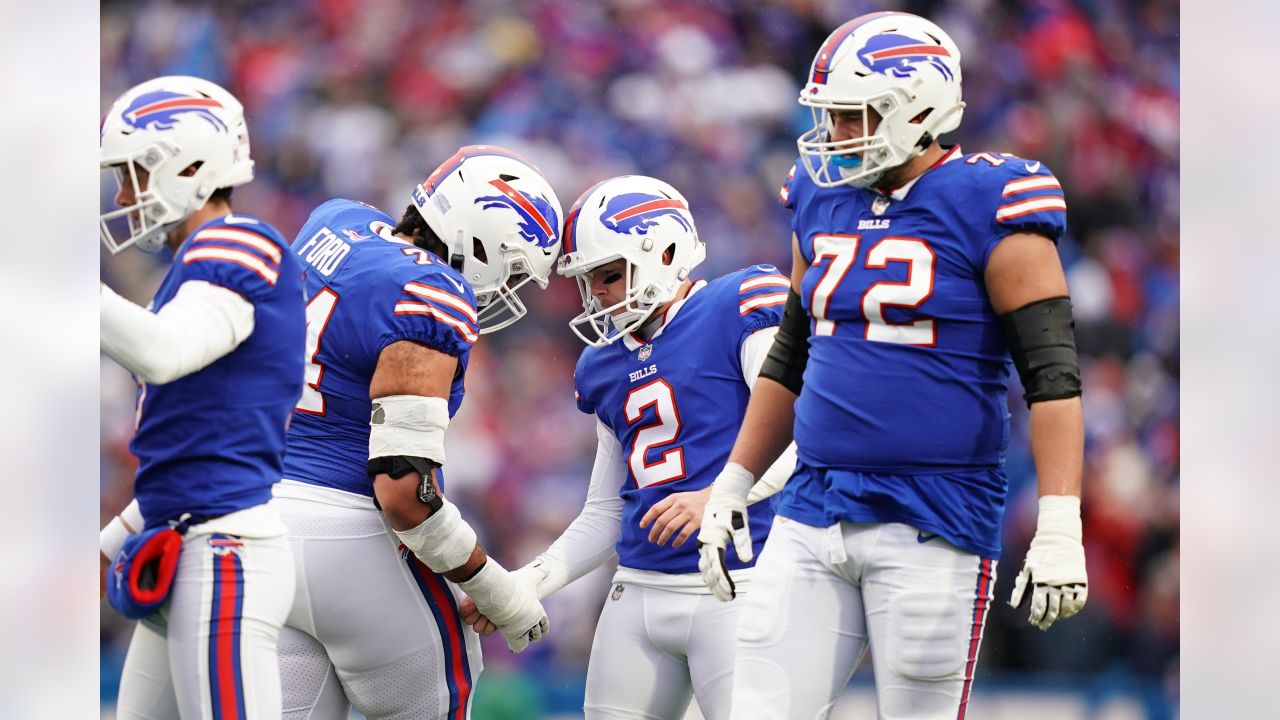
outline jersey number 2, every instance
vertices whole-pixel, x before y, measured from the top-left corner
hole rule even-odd
[[[865,322],[865,339],[875,341],[921,346],[936,346],[936,320],[924,318],[904,323],[892,323],[884,318],[884,307],[917,308],[929,298],[933,292],[936,255],[927,243],[920,238],[884,237],[869,249],[864,260],[867,269],[885,269],[891,261],[908,263],[907,281],[878,281],[870,285],[862,295],[860,308]],[[814,266],[826,259],[830,261],[813,289],[810,304],[811,313],[815,320],[814,335],[833,335],[836,322],[827,317],[830,298],[856,261],[861,235],[814,235]]]
[[[645,385],[632,389],[626,399],[624,408],[628,425],[633,425],[641,420],[647,407],[653,406],[655,411],[655,421],[638,428],[633,438],[628,458],[628,466],[639,488],[670,482],[685,477],[684,455],[681,447],[676,447],[663,451],[660,459],[652,463],[647,462],[646,457],[650,451],[656,447],[673,443],[677,438],[681,427],[681,423],[672,387],[664,380],[658,379]]]
[[[321,340],[336,306],[339,296],[327,287],[320,290],[308,303],[306,307],[305,384],[300,398],[295,407],[296,411],[317,415],[325,415],[325,399],[318,389],[324,372],[324,366],[316,362]]]

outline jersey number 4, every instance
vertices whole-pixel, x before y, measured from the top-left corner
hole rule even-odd
[[[654,406],[655,420],[638,428],[634,435],[628,455],[628,464],[632,475],[640,488],[674,481],[686,477],[683,448],[678,446],[662,451],[661,458],[651,464],[646,458],[650,451],[661,446],[673,444],[679,435],[681,424],[673,390],[665,380],[659,379],[631,390],[626,399],[624,408],[628,425],[634,425],[642,420],[646,407]]]
[[[319,351],[321,340],[340,297],[327,287],[320,290],[308,303],[306,307],[305,384],[300,398],[295,407],[296,411],[317,415],[325,415],[325,399],[318,389],[324,372],[324,366],[316,362],[316,357]]]
[[[865,339],[874,341],[923,346],[936,346],[936,328],[934,319],[924,318],[904,323],[892,323],[884,318],[884,307],[917,308],[929,298],[933,292],[936,255],[927,243],[919,238],[885,237],[874,244],[866,254],[863,265],[869,269],[887,268],[890,262],[908,263],[907,281],[878,281],[870,285],[861,296],[860,308],[865,324]],[[827,317],[830,299],[856,261],[861,235],[814,235],[814,266],[828,262],[812,292],[809,305],[811,314],[815,320],[814,335],[834,335],[836,321]]]

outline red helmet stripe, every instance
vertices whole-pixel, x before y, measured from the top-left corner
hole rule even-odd
[[[516,152],[501,147],[489,145],[473,145],[462,147],[452,156],[435,169],[421,185],[428,196],[433,195],[437,186],[461,165],[463,161],[471,157],[490,155],[511,158],[536,169],[534,165]]]
[[[529,214],[539,225],[550,239],[555,237],[555,230],[537,208],[524,197],[520,192],[513,188],[506,182],[500,179],[490,180],[490,184],[512,200]]]
[[[660,199],[645,202],[620,211],[609,218],[613,221],[617,222],[649,211],[668,208],[683,209],[687,209],[685,205],[678,200],[672,199]]]
[[[835,30],[826,40],[814,59],[810,81],[819,84],[824,84],[830,71],[830,62],[834,57],[841,43],[858,28],[868,22],[884,16],[904,14],[891,11],[882,11],[861,16],[847,22]]]
[[[934,45],[913,45],[909,46],[890,48],[874,52],[868,56],[872,59],[877,60],[894,57],[916,55],[932,55],[946,57],[950,57],[950,53],[943,47]]]
[[[139,108],[132,113],[135,118],[143,117],[148,114],[164,110],[183,107],[213,107],[222,108],[223,106],[214,99],[195,97],[187,98],[173,98],[156,102]]]

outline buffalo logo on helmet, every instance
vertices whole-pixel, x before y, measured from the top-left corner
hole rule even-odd
[[[621,234],[644,235],[664,217],[669,217],[677,221],[687,231],[693,231],[690,221],[686,217],[688,210],[684,203],[677,199],[643,193],[625,193],[616,196],[608,201],[600,219],[605,227]]]
[[[947,81],[954,80],[954,75],[941,58],[951,58],[951,53],[943,46],[925,42],[899,33],[881,33],[870,38],[865,46],[857,52],[857,57],[873,72],[899,78],[906,78],[914,74],[918,66],[925,64],[935,67]]]
[[[227,132],[228,126],[212,110],[225,108],[222,104],[210,97],[185,95],[167,91],[157,91],[138,95],[122,113],[122,118],[127,126],[134,130],[171,130],[184,114],[193,114],[207,122],[220,132]]]
[[[483,210],[499,207],[505,207],[514,211],[520,216],[519,233],[525,240],[543,249],[553,247],[557,240],[558,216],[550,202],[544,198],[515,189],[502,179],[494,179],[488,183],[499,191],[498,195],[480,197],[475,200],[475,204],[481,204]]]

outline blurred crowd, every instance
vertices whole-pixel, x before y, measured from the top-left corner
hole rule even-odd
[[[963,51],[965,114],[961,130],[944,139],[972,151],[1004,151],[1043,161],[1060,178],[1069,198],[1069,235],[1060,245],[1072,293],[1085,383],[1086,441],[1084,532],[1091,582],[1089,603],[1080,616],[1041,634],[1001,602],[988,621],[978,677],[1063,683],[1102,699],[1111,691],[1143,694],[1150,717],[1168,717],[1176,703],[1179,643],[1179,13],[1177,0],[765,0],[471,0],[105,1],[101,4],[102,108],[130,85],[161,74],[191,74],[214,80],[236,93],[246,107],[258,177],[233,195],[235,210],[264,216],[292,238],[314,206],[335,195],[370,202],[398,218],[408,204],[408,190],[463,144],[496,143],[516,149],[541,168],[568,209],[579,193],[607,176],[637,172],[666,179],[687,196],[710,255],[699,273],[708,278],[758,261],[789,267],[789,217],[775,200],[810,114],[794,102],[813,55],[831,29],[864,12],[896,8],[926,15],[946,29]],[[547,546],[580,510],[594,451],[594,424],[574,406],[570,377],[581,346],[565,324],[580,308],[576,285],[556,277],[547,291],[530,297],[530,317],[478,343],[469,372],[467,399],[449,434],[448,492],[472,520],[492,554],[514,568]],[[609,576],[605,570],[549,599],[551,639],[516,657],[499,644],[486,644],[487,717],[500,717],[503,705],[554,710],[579,703],[586,658]],[[126,447],[132,428],[133,387],[126,374],[103,362],[101,507],[104,522],[129,500],[134,465]],[[1005,599],[1036,524],[1034,471],[1027,445],[1027,413],[1016,386],[1009,395],[1014,431],[1008,458],[1011,487],[998,592]],[[102,259],[104,280],[137,301],[149,300],[167,261],[132,252]],[[103,696],[112,699],[130,627],[108,610],[102,624]],[[115,185],[104,175],[104,199]]]

